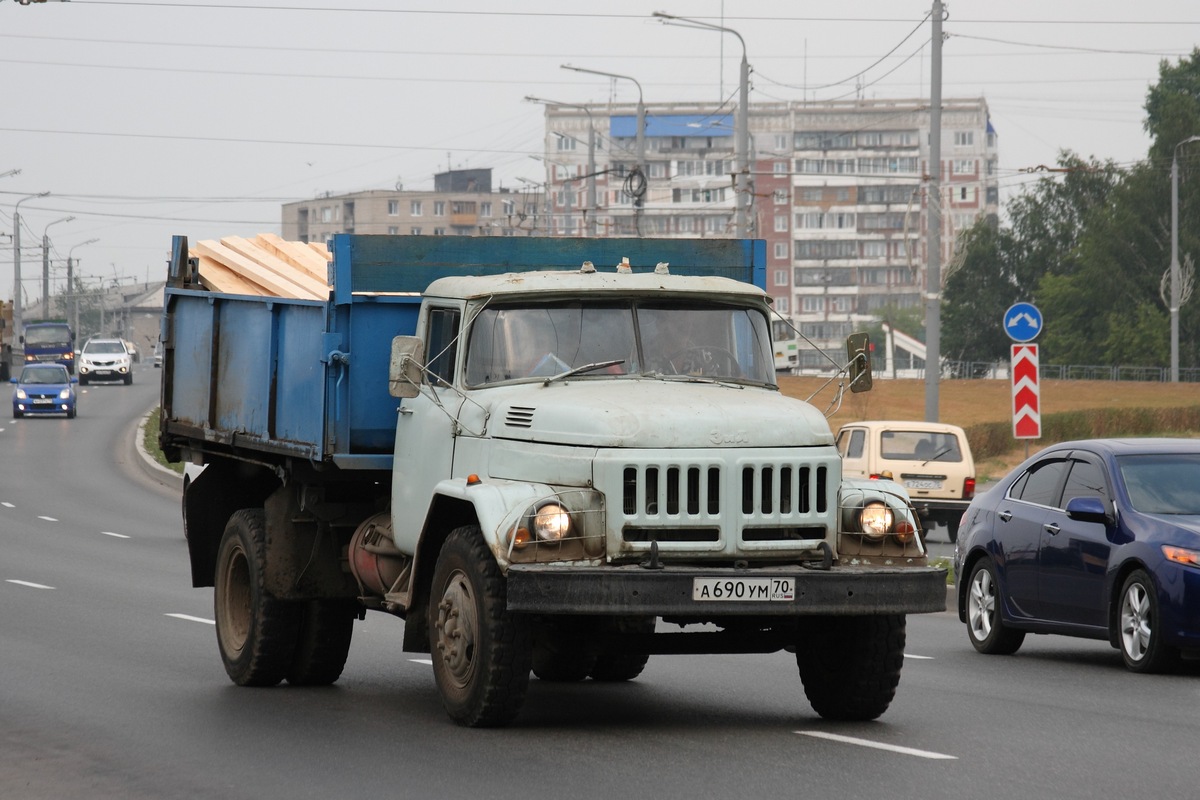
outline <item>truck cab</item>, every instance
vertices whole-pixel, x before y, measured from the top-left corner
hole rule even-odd
[[[26,364],[41,363],[59,363],[66,367],[70,374],[75,374],[75,335],[67,323],[62,321],[43,321],[26,324],[20,340],[24,348],[24,360]]]

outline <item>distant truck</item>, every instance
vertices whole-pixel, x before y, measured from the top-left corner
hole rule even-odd
[[[67,367],[69,374],[75,374],[75,335],[66,321],[40,321],[26,323],[20,340],[23,346],[25,363],[59,363]]]
[[[175,237],[165,293],[160,444],[170,460],[199,464],[182,500],[194,586],[215,586],[216,636],[227,673],[238,685],[332,684],[344,669],[355,619],[374,609],[404,618],[404,650],[432,654],[434,679],[450,718],[469,727],[503,725],[521,709],[531,673],[544,681],[626,681],[639,676],[652,654],[792,652],[811,707],[828,719],[865,720],[882,715],[894,696],[902,667],[907,614],[944,610],[946,571],[929,565],[904,489],[888,481],[845,481],[829,423],[810,404],[782,396],[775,382],[764,242],[731,240],[473,238],[341,235],[332,238],[331,291],[328,301],[222,294],[204,289],[185,237]],[[855,341],[849,380],[870,383],[864,341]]]

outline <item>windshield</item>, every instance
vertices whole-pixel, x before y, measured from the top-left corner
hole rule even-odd
[[[61,366],[33,366],[24,368],[21,373],[20,380],[21,384],[65,384],[69,382],[69,377],[66,368]]]
[[[543,379],[586,365],[612,361],[622,362],[579,375],[583,378],[601,378],[614,375],[688,376],[773,385],[775,375],[766,317],[760,310],[741,306],[694,302],[663,302],[643,303],[598,301],[593,303],[519,304],[488,306],[473,320],[466,363],[466,384],[474,387],[512,380]]]
[[[1132,505],[1135,510],[1148,514],[1200,515],[1200,494],[1195,490],[1200,483],[1200,453],[1194,454],[1160,454],[1117,457],[1118,465]]]
[[[90,354],[125,354],[126,350],[123,344],[118,341],[93,341],[86,344],[83,352]]]
[[[69,345],[71,339],[69,326],[64,325],[54,325],[50,326],[32,326],[25,329],[25,344],[37,346],[56,345]]]

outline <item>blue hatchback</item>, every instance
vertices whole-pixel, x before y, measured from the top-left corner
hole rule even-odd
[[[29,414],[65,414],[69,419],[76,416],[76,394],[75,385],[79,379],[69,374],[65,365],[45,363],[24,366],[19,377],[10,379],[15,386],[13,396],[13,418],[20,418]]]
[[[958,587],[958,612],[974,648],[984,654],[1011,654],[1021,646],[1026,633],[1049,633],[1106,640],[1121,651],[1127,669],[1136,672],[1168,671],[1182,656],[1200,657],[1200,439],[1106,439],[1067,442],[1047,448],[1023,463],[993,488],[974,499],[963,516],[954,558]]]

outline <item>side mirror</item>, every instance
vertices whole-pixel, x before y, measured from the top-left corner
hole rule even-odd
[[[389,392],[391,396],[399,398],[411,398],[419,395],[424,376],[422,367],[423,355],[423,341],[417,336],[398,336],[393,338],[389,368]]]
[[[79,380],[77,376],[73,375],[70,378],[70,383],[73,384],[78,384]]]
[[[12,384],[17,384],[19,383],[19,379],[15,377],[13,377],[8,380]]]
[[[851,392],[856,393],[872,390],[873,384],[870,356],[869,335],[865,332],[851,334],[847,337],[848,371]]]
[[[1093,496],[1072,498],[1065,508],[1068,518],[1074,520],[1107,524],[1111,521],[1102,499]]]

